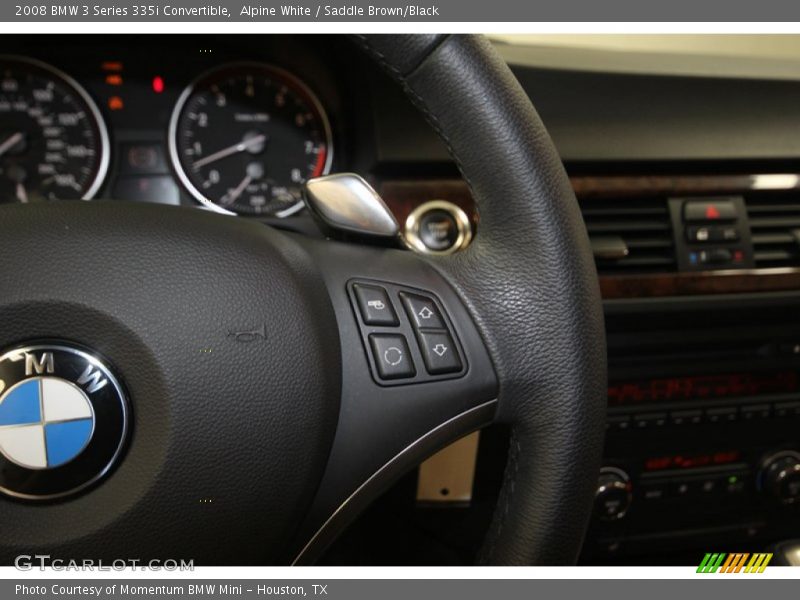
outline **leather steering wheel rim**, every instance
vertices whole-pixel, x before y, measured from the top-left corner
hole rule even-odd
[[[358,36],[362,47],[391,74],[445,142],[480,210],[480,233],[466,252],[431,261],[454,287],[471,310],[488,347],[500,381],[497,420],[512,427],[509,458],[497,507],[479,560],[488,564],[573,564],[577,559],[591,512],[602,449],[606,403],[606,357],[604,324],[596,270],[583,221],[563,165],[542,121],[509,68],[483,36]]]

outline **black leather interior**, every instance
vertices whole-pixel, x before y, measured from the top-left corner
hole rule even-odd
[[[481,560],[491,564],[568,564],[576,561],[589,517],[602,450],[606,383],[605,338],[597,276],[579,209],[561,162],[538,115],[508,68],[484,38],[472,36],[429,37],[363,36],[357,40],[395,78],[445,142],[480,207],[479,233],[466,253],[430,261],[451,281],[472,311],[492,355],[500,381],[498,420],[511,424],[513,432],[505,480]]]

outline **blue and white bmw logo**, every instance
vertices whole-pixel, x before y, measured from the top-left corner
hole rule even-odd
[[[0,356],[0,491],[14,497],[26,499],[53,499],[78,491],[92,484],[109,471],[123,448],[127,431],[128,406],[121,385],[106,365],[83,349],[59,343],[55,344],[33,344],[12,349]]]
[[[0,451],[6,458],[20,466],[32,469],[51,469],[69,462],[79,455],[91,439],[94,427],[93,407],[86,394],[79,387],[65,380],[53,377],[33,377],[17,384],[0,397]]]

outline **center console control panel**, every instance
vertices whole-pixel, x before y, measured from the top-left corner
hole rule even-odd
[[[743,372],[698,376],[661,377],[610,383],[606,447],[595,498],[594,516],[584,552],[594,560],[613,560],[615,556],[640,556],[669,550],[670,544],[683,549],[693,541],[701,546],[729,538],[736,547],[782,536],[781,531],[800,531],[800,370],[780,370],[761,372]]]
[[[672,223],[679,270],[684,271],[694,271],[751,268],[755,266],[745,203],[741,196],[672,198],[668,201]]]
[[[609,365],[608,404],[602,470],[598,475],[594,512],[581,559],[582,564],[697,564],[711,547],[720,551],[754,552],[786,539],[800,537],[800,319],[800,297],[788,294],[745,302],[736,297],[705,298],[679,304],[673,300],[645,302],[605,302]],[[722,219],[738,213],[735,204],[714,206]],[[687,204],[681,203],[681,215],[705,214],[708,206],[698,205],[686,214]]]

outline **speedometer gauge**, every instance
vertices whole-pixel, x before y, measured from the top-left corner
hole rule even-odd
[[[235,63],[218,68],[203,75],[188,87],[179,98],[170,121],[169,146],[173,166],[185,187],[199,202],[219,212],[284,217],[301,209],[303,205],[301,193],[302,185],[307,179],[325,174],[329,171],[332,159],[331,132],[329,121],[319,101],[305,84],[285,71],[259,63]]]
[[[46,200],[67,199],[88,199],[94,196],[104,180],[109,164],[109,140],[107,130],[95,103],[81,86],[65,74],[46,64],[24,58],[0,56],[0,202],[15,202],[26,203]]]

